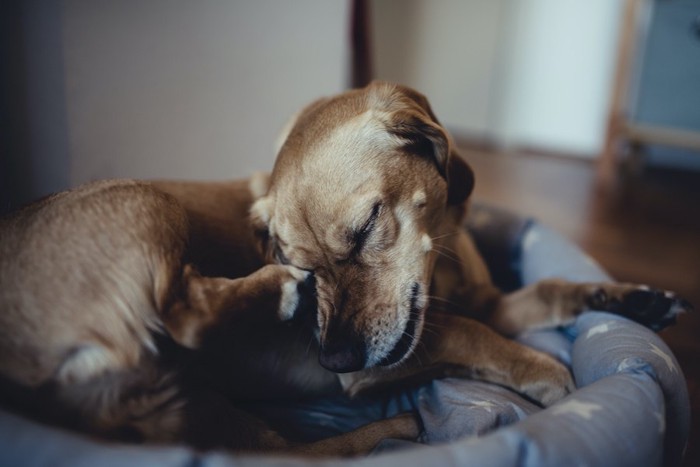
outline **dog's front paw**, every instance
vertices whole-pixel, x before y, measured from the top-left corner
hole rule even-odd
[[[597,288],[591,295],[588,305],[595,310],[606,311],[626,317],[646,326],[655,331],[659,331],[675,323],[678,315],[684,312],[692,311],[692,305],[672,292],[654,289],[644,286],[621,284],[610,284]]]
[[[302,321],[315,313],[317,305],[315,279],[313,273],[290,266],[277,266],[277,267],[286,269],[287,277],[282,279],[281,286],[281,293],[278,311],[278,317],[282,322]]]
[[[533,362],[532,368],[526,370],[526,377],[524,382],[520,386],[519,390],[524,395],[545,407],[549,406],[573,392],[576,388],[569,369],[559,362],[548,356],[542,355]]]

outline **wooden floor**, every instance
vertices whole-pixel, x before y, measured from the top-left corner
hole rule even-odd
[[[475,198],[486,201],[534,216],[572,239],[597,260],[618,280],[642,283],[675,291],[695,305],[696,312],[682,316],[677,325],[661,334],[678,359],[688,381],[692,410],[691,438],[684,465],[700,466],[700,173],[676,173],[648,170],[620,179],[614,186],[602,187],[597,184],[594,165],[589,161],[533,154],[509,154],[465,148],[462,152],[475,170],[476,178]]]

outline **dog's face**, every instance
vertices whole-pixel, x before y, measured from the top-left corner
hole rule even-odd
[[[253,205],[252,219],[272,260],[314,272],[317,286],[318,304],[317,322],[321,364],[332,371],[347,372],[378,366],[392,366],[411,354],[421,334],[435,259],[434,246],[446,232],[446,217],[449,206],[462,205],[472,190],[473,178],[467,164],[451,155],[450,139],[437,122],[424,97],[410,89],[382,83],[374,83],[366,88],[314,103],[300,114],[281,148],[272,174],[268,193]]]

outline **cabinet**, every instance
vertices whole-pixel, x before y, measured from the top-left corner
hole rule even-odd
[[[638,167],[640,163],[700,170],[700,0],[628,0],[619,58],[617,101],[611,117],[606,154],[608,169],[612,170],[618,165],[631,164]]]

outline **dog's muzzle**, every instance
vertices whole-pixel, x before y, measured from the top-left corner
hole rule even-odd
[[[366,347],[364,341],[358,336],[351,332],[349,333],[335,332],[336,336],[342,335],[343,337],[321,345],[319,357],[319,363],[325,368],[337,373],[347,373],[361,370],[365,367],[366,359]]]
[[[383,360],[379,362],[379,366],[390,366],[400,361],[405,358],[413,346],[417,333],[421,310],[418,304],[418,299],[420,295],[420,287],[418,283],[412,285],[409,318],[405,325],[402,336],[388,355]]]
[[[367,364],[367,347],[363,338],[352,330],[350,323],[336,324],[328,330],[326,339],[320,346],[319,363],[325,368],[337,373],[345,373],[357,371],[365,368]],[[404,326],[401,336],[392,349],[377,365],[382,366],[392,366],[407,357],[414,345],[417,337],[422,309],[419,305],[420,287],[417,283],[412,286],[409,313],[409,317]]]

